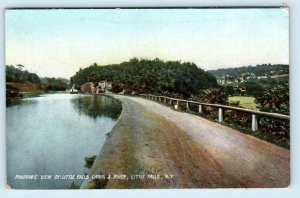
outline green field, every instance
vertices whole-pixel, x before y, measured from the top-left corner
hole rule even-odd
[[[257,104],[254,102],[255,98],[253,97],[236,96],[231,96],[233,97],[229,97],[229,102],[234,102],[239,101],[239,107],[240,107],[253,110],[260,110],[257,108]]]

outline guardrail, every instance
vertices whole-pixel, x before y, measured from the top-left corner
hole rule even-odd
[[[165,103],[169,102],[170,105],[174,105],[172,104],[175,103],[174,107],[175,109],[179,109],[179,102],[183,102],[186,103],[186,110],[189,110],[189,104],[194,104],[199,105],[199,109],[198,112],[199,114],[203,114],[203,106],[209,106],[213,107],[218,108],[218,122],[221,123],[223,122],[224,109],[234,110],[251,114],[252,116],[251,127],[252,131],[257,131],[258,129],[257,115],[285,120],[290,120],[290,116],[276,113],[271,113],[252,110],[236,107],[223,105],[215,104],[203,103],[199,102],[180,99],[173,98],[164,96],[159,96],[148,94],[140,94],[140,96],[150,99]]]

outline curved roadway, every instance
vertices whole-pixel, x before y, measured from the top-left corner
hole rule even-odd
[[[104,173],[112,177],[103,184],[104,188],[195,188],[260,187],[285,187],[289,185],[290,179],[290,155],[288,150],[216,123],[207,120],[198,116],[182,112],[175,111],[170,108],[149,100],[125,96],[113,95],[117,99],[122,101],[123,109],[118,121],[112,130],[107,136],[107,140],[100,152],[93,166],[89,172],[90,176]],[[90,180],[83,183],[82,188],[90,188]]]

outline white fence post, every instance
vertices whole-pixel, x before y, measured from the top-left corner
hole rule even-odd
[[[218,118],[219,123],[222,123],[223,121],[223,112],[222,108],[219,108],[219,117],[218,115],[219,120]]]
[[[203,111],[202,106],[203,105],[199,105],[199,112],[201,115]]]
[[[149,95],[144,94],[141,96],[146,97],[148,97],[153,100],[155,100],[161,102],[168,103],[168,99],[169,101],[170,106],[174,105],[174,109],[178,110],[179,108],[180,110],[179,102],[183,102],[182,103],[186,102],[186,109],[190,111],[189,103],[194,104],[198,104],[199,106],[199,114],[203,114],[204,106],[208,105],[209,106],[213,106],[214,108],[218,108],[218,122],[220,123],[224,122],[224,113],[226,109],[230,109],[248,113],[252,114],[251,126],[251,130],[253,131],[257,131],[259,129],[257,115],[263,116],[267,116],[280,119],[286,120],[290,121],[290,116],[281,114],[276,114],[272,113],[255,111],[246,109],[228,106],[220,105],[203,104],[197,102],[179,99],[161,96]],[[163,100],[162,101],[162,97],[165,99]]]
[[[176,103],[174,106],[175,109],[178,109],[179,108],[179,104],[178,99]]]
[[[257,131],[258,129],[258,125],[257,118],[255,114],[252,114],[252,131]]]

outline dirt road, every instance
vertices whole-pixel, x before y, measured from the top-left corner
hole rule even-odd
[[[124,96],[113,96],[123,102],[123,110],[117,123],[109,134],[108,138],[89,173],[90,176],[104,174],[111,175],[110,179],[101,184],[106,188],[200,188],[253,187],[284,187],[289,185],[290,175],[290,155],[288,150],[266,142],[221,125],[191,114],[175,111],[170,108],[149,100]],[[92,184],[86,181],[81,188],[90,188]]]

